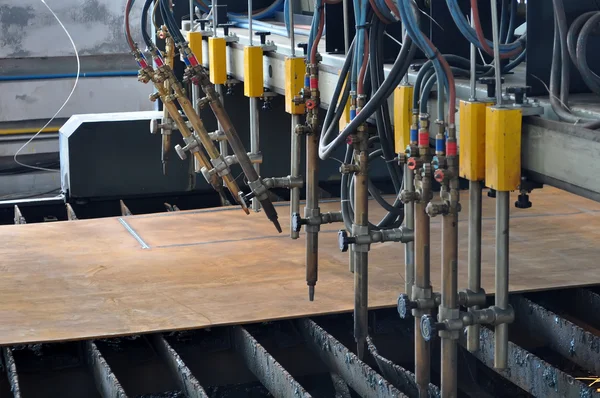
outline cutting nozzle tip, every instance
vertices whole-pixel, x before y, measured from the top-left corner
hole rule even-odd
[[[162,171],[163,175],[167,176],[167,164],[168,163],[164,162],[162,164]]]
[[[314,301],[315,291],[315,286],[309,286],[309,301]]]
[[[273,219],[270,221],[272,221],[276,228],[279,233],[282,233],[283,231],[281,226],[278,220],[277,219]]]

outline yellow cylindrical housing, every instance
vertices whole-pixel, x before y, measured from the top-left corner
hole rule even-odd
[[[264,93],[263,57],[263,51],[261,46],[246,46],[244,49],[244,95],[248,97],[262,97]]]
[[[401,85],[395,89],[394,94],[393,106],[394,112],[394,125],[395,147],[395,151],[396,153],[404,151],[410,143],[410,131],[412,120],[412,103],[414,90],[413,86],[407,85]]]
[[[284,62],[285,74],[285,105],[287,113],[297,115],[304,114],[305,110],[304,104],[297,105],[292,101],[296,95],[299,95],[301,90],[304,86],[305,65],[304,58],[300,57],[286,57]]]
[[[485,143],[486,129],[486,107],[492,104],[488,103],[469,101],[460,101],[459,109],[460,131],[459,162],[459,170],[460,176],[472,181],[483,181],[485,178],[485,159],[486,147]]]
[[[189,44],[190,49],[191,49],[199,63],[202,64],[203,62],[203,40],[202,33],[198,32],[188,32],[187,37]]]
[[[209,47],[209,59],[210,81],[214,84],[225,84],[227,80],[227,70],[226,47],[226,39],[222,37],[213,38],[215,37],[209,37],[208,41]]]
[[[488,107],[486,111],[485,165],[485,177],[486,185],[493,189],[500,191],[510,191],[518,189],[521,181],[521,145],[522,123],[522,111],[519,109],[513,109],[494,107]]]

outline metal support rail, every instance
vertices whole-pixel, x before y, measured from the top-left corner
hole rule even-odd
[[[92,372],[97,389],[103,398],[127,398],[126,394],[113,372],[93,341],[85,341],[85,351],[87,362]]]
[[[170,372],[177,381],[178,385],[187,398],[208,398],[208,396],[203,388],[187,366],[178,354],[160,334],[152,335],[152,342],[158,353],[163,360]]]
[[[245,363],[250,370],[269,391],[275,398],[310,398],[311,396],[266,350],[244,327],[238,326],[233,328],[233,336],[237,353],[242,357]]]
[[[309,348],[319,356],[331,372],[338,374],[345,380],[352,389],[362,397],[372,398],[401,397],[407,397],[370,367],[362,361],[346,347],[313,321],[306,318],[298,320],[297,325]]]
[[[371,337],[366,338],[369,351],[375,360],[383,376],[397,388],[405,393],[408,397],[419,397],[419,390],[415,378],[415,374],[394,363],[380,354],[379,353]],[[440,397],[441,393],[438,387],[430,383],[427,395],[428,398],[435,398]]]
[[[600,338],[530,300],[521,296],[515,296],[510,299],[515,311],[515,319],[518,325],[530,335],[541,339],[547,343],[551,349],[585,369],[595,374],[600,374]]]
[[[10,347],[3,347],[2,350],[4,361],[4,366],[6,371],[12,394],[14,398],[21,398],[21,394],[19,384],[19,380],[17,372],[16,364]]]
[[[578,397],[593,398],[600,397],[600,393],[569,375],[557,369],[543,360],[509,341],[508,347],[507,366],[505,370],[494,369],[494,332],[486,328],[482,328],[480,339],[480,350],[473,354],[488,367],[494,370],[511,382],[532,395],[539,397]],[[463,346],[467,345],[462,341]]]

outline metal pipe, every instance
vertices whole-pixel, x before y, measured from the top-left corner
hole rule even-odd
[[[496,80],[496,105],[501,107],[502,103],[502,90],[501,67],[500,49],[499,32],[498,14],[497,5],[497,0],[491,0],[491,10],[492,24],[494,59],[495,76]]]
[[[440,315],[440,319],[455,319],[454,312],[458,315],[457,273],[458,225],[458,216],[455,211],[451,211],[450,213],[442,217],[442,281]],[[441,343],[441,371],[442,375],[441,382],[442,397],[457,397],[457,340],[454,335],[458,332],[452,331],[443,336]]]
[[[289,36],[290,40],[291,52],[291,57],[295,57],[295,31],[294,10],[294,0],[289,0],[289,14],[290,32]]]
[[[470,50],[470,91],[471,89],[470,100],[475,101],[477,96],[476,89],[476,61],[477,53],[475,45],[471,43]],[[471,10],[471,26],[475,29],[473,9]]]
[[[296,133],[296,126],[298,126],[300,122],[300,116],[292,114],[291,117],[291,163],[290,174],[292,178],[300,177],[301,157],[301,143],[299,134]],[[295,187],[290,189],[290,218],[295,214],[299,214],[300,202],[300,188]],[[294,231],[290,222],[290,235],[292,239],[299,239],[299,232]]]
[[[189,4],[190,20],[190,31],[193,32],[194,30],[194,0],[189,0]]]
[[[220,152],[223,157],[225,157],[229,155],[229,150],[228,145],[226,140],[222,140],[221,142],[220,140]],[[221,85],[215,85],[215,90],[218,96],[220,97],[223,107],[225,107],[223,92],[223,86]],[[217,120],[218,124],[218,131],[223,131],[223,127],[219,120]],[[194,89],[198,90],[198,87],[194,85]]]
[[[343,0],[343,18],[344,40],[344,54],[347,55],[349,50],[350,44],[350,40],[348,28],[349,28],[349,9],[348,4],[349,0]],[[289,1],[293,2],[293,0]]]
[[[311,131],[307,136],[306,141],[306,195],[305,218],[309,218],[319,216],[320,212],[319,203],[318,172],[318,152],[319,138],[315,131]],[[315,287],[318,278],[318,233],[320,229],[320,225],[306,225],[306,232],[307,236],[306,243],[306,278],[309,289],[309,300],[314,301]]]
[[[354,279],[355,307],[354,305],[354,334],[357,345],[357,354],[360,359],[364,359],[364,353],[366,349],[366,339],[368,336],[368,258],[369,244],[354,244],[354,262],[355,266]],[[355,155],[358,165],[358,171],[355,175],[354,192],[355,201],[354,214],[353,236],[358,237],[369,233],[368,230],[368,161],[367,138],[366,126],[361,126],[357,134],[358,136],[358,142],[355,147]]]
[[[410,297],[412,297],[412,288],[415,281],[415,265],[414,240],[405,244],[405,293]],[[413,201],[410,201],[405,204],[405,225],[409,230],[414,230],[414,210],[415,206]],[[414,175],[413,171],[409,169],[408,165],[404,165],[404,184],[406,192],[414,192]]]
[[[218,17],[217,19],[218,7],[218,0],[212,0],[212,6],[213,16],[212,14],[213,20],[213,37],[217,37],[217,25]]]
[[[481,289],[481,243],[482,221],[482,183],[479,181],[470,181],[469,192],[468,250],[468,289],[473,292],[478,293]],[[467,349],[471,352],[479,351],[480,324],[467,327]],[[475,306],[470,309],[478,310],[479,306]]]
[[[495,305],[501,309],[508,309],[509,273],[509,214],[510,192],[504,191],[497,191],[496,204],[496,229],[495,233],[496,245],[495,284]],[[506,369],[508,358],[508,324],[504,323],[495,327],[495,336],[494,367],[497,369]]]
[[[249,97],[250,107],[250,150],[252,154],[257,154],[260,152],[259,145],[259,137],[260,133],[258,103],[258,98],[254,97]],[[260,209],[260,201],[256,198],[252,198],[252,207],[253,211],[258,212]],[[258,163],[254,163],[254,168],[260,177],[260,166]]]
[[[253,12],[253,5],[252,0],[248,0],[248,27],[249,45],[252,46],[253,44],[253,25],[252,27],[253,20],[252,16]]]
[[[420,200],[415,203],[415,239],[414,243],[415,247],[415,282],[414,286],[420,291],[431,288],[430,273],[430,219],[426,212],[426,208],[430,193],[430,184],[429,175],[421,181],[422,187],[421,196]],[[421,331],[421,316],[430,314],[431,310],[414,310],[415,322],[415,377],[420,397],[427,397],[428,389],[430,378],[431,360],[430,343],[424,340]],[[413,297],[415,297],[415,291],[413,291]]]

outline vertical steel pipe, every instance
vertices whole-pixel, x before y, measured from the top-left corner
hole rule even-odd
[[[252,46],[253,44],[253,25],[252,27],[253,20],[252,15],[253,17],[253,5],[252,0],[248,0],[248,25],[249,45]]]
[[[501,67],[500,51],[499,30],[498,15],[497,0],[491,0],[492,33],[493,35],[494,64],[496,84],[496,97],[497,106],[501,106],[503,101],[502,94],[502,80],[501,76],[502,72]]]
[[[509,212],[510,192],[502,191],[497,191],[496,195],[496,237],[495,302],[496,306],[503,310],[508,308],[509,259]],[[497,107],[502,105],[502,88],[498,14],[497,5],[497,0],[491,0],[492,28],[494,47],[494,63],[496,78]],[[508,361],[508,324],[501,324],[496,326],[495,333],[494,367],[497,369],[505,369]]]
[[[318,152],[319,138],[315,131],[311,131],[306,138],[306,195],[305,218],[308,219],[320,214],[319,203],[318,170]],[[306,278],[309,291],[309,300],[313,302],[316,283],[318,279],[318,234],[320,227],[317,225],[306,225]]]
[[[405,294],[412,298],[412,289],[415,279],[415,256],[414,249],[415,251],[414,240],[405,244]],[[404,205],[405,213],[405,227],[411,230],[414,230],[414,210],[415,206],[413,201],[409,201]],[[406,192],[414,192],[414,175],[413,171],[409,169],[408,165],[404,165],[404,184]]]
[[[470,48],[470,100],[475,101],[477,96],[476,89],[476,61],[477,53],[475,45],[471,43]],[[471,11],[471,25],[474,29],[474,22],[473,11]]]
[[[458,227],[458,217],[456,212],[452,212],[442,217],[442,281],[440,313],[446,312],[443,318],[448,319],[452,311],[458,311],[457,272]],[[441,343],[441,362],[442,374],[441,385],[442,397],[453,398],[457,397],[457,340],[451,336],[443,336]],[[456,332],[444,332],[450,334]]]
[[[482,183],[479,181],[470,181],[469,192],[469,208],[468,231],[468,289],[473,292],[479,292],[481,289],[481,243],[482,221]],[[479,351],[479,346],[480,324],[467,327],[467,349],[471,352]],[[476,306],[471,309],[479,309]]]
[[[426,213],[427,200],[421,200],[415,203],[415,285],[419,290],[430,288],[431,284],[430,277],[430,221],[429,217]],[[415,318],[415,377],[420,397],[427,397],[431,366],[430,361],[430,343],[426,341],[422,337],[420,320],[423,315],[430,314],[430,310],[418,310],[414,312]],[[415,293],[413,290],[413,298]]]
[[[223,157],[228,156],[229,151],[228,149],[228,145],[226,140],[219,141],[220,145],[220,150],[221,154]],[[220,97],[223,107],[225,107],[225,105],[223,93],[223,86],[221,85],[215,85],[215,90],[218,96]],[[218,131],[223,131],[223,127],[220,122],[221,121],[217,121],[218,123]],[[193,87],[197,89],[196,85]]]
[[[300,137],[296,132],[296,126],[298,126],[300,122],[300,116],[292,114],[291,117],[291,166],[290,174],[292,178],[300,177],[301,157],[301,142]],[[300,200],[300,188],[296,187],[290,189],[290,218],[291,220],[294,214],[299,214]],[[299,232],[294,231],[293,228],[292,223],[290,223],[290,235],[292,239],[299,239]]]
[[[501,309],[507,309],[509,304],[508,302],[509,280],[509,222],[510,192],[502,191],[497,191],[496,204],[496,224],[495,237],[496,241],[495,278],[495,305]],[[495,327],[495,336],[494,367],[497,369],[506,369],[508,358],[508,324],[504,323]]]
[[[355,298],[354,317],[354,333],[357,346],[357,354],[360,359],[364,358],[364,353],[366,349],[366,339],[368,336],[368,257],[369,245],[357,244],[354,247],[354,262],[355,266],[354,279]],[[354,193],[355,198],[353,236],[360,236],[368,233],[368,155],[366,145],[367,136],[366,131],[359,131],[359,147],[355,152],[358,162],[359,171],[355,174]]]
[[[289,0],[289,15],[290,33],[290,37],[291,57],[295,57],[295,29],[294,0]],[[348,0],[343,0],[346,1]]]
[[[259,121],[258,102],[258,98],[254,97],[249,97],[250,105],[250,152],[253,154],[257,154],[260,152],[259,145],[259,138],[260,132]],[[260,201],[256,198],[252,198],[252,209],[256,212],[260,211]],[[254,163],[254,168],[260,177],[260,164]]]

